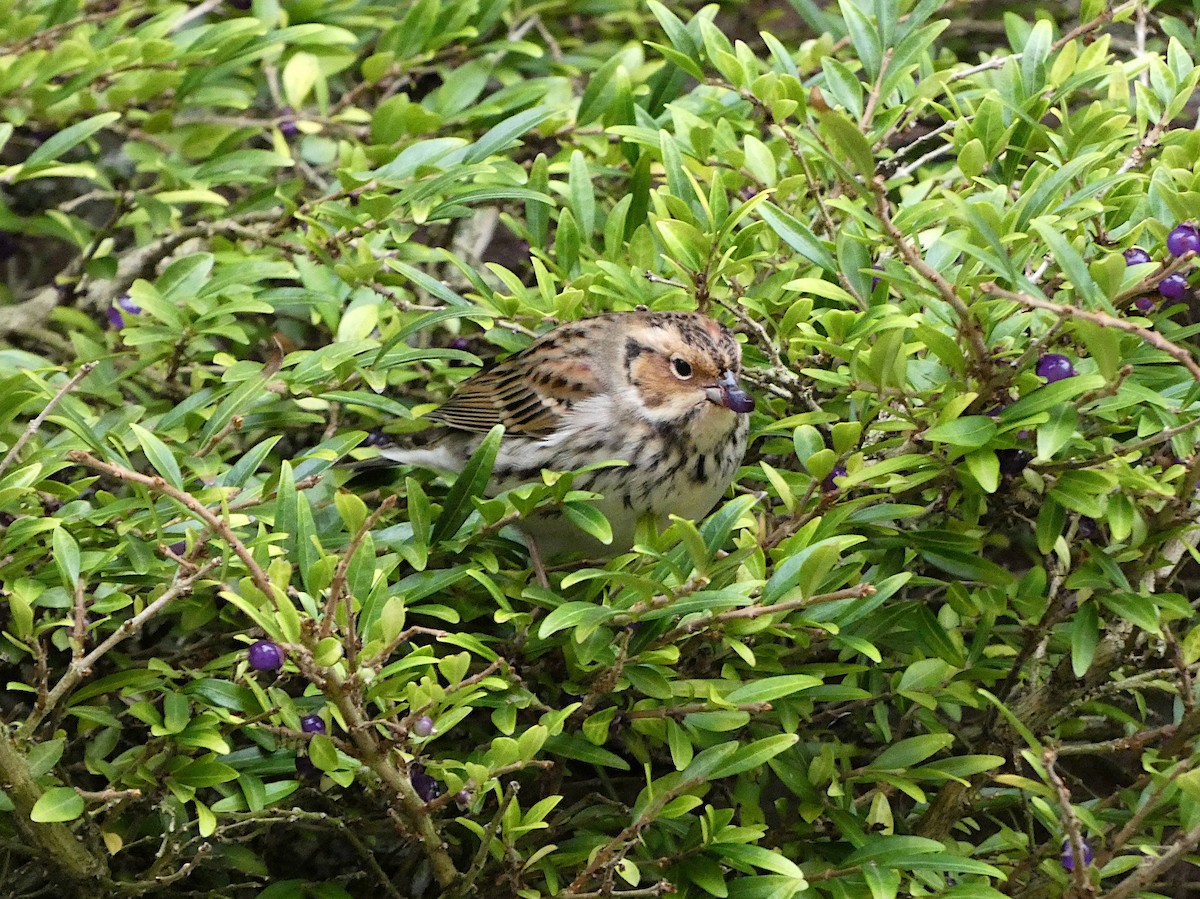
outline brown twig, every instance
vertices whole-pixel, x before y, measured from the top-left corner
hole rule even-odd
[[[783,613],[824,603],[848,599],[862,599],[872,595],[877,591],[872,584],[864,583],[831,593],[810,597],[803,597],[764,606],[754,605],[728,611],[693,620],[678,626],[657,641],[662,644],[670,644],[675,639],[680,636],[735,620],[752,619],[771,614]]]
[[[353,557],[380,517],[396,504],[397,498],[394,494],[385,498],[380,504],[366,519],[352,538],[335,571],[332,579],[328,598],[325,605],[321,630],[322,638],[331,635],[338,607],[346,591],[346,580],[348,568]],[[357,670],[358,641],[353,608],[353,597],[347,594],[345,611],[346,621],[345,649],[351,670]]]
[[[1095,312],[1072,306],[1061,305],[1022,293],[1005,290],[991,281],[979,286],[982,292],[1021,304],[1027,307],[1050,311],[1065,318],[1076,318],[1102,326],[1112,328],[1136,335],[1149,345],[1169,355],[1183,365],[1196,380],[1200,383],[1200,367],[1190,352],[1157,332],[1128,320],[1112,316],[1102,312]]]
[[[1055,767],[1058,753],[1051,747],[1047,747],[1044,751],[1042,760],[1048,777],[1058,796],[1064,827],[1067,833],[1069,846],[1074,863],[1071,870],[1072,886],[1071,895],[1086,896],[1095,896],[1095,889],[1088,874],[1089,864],[1085,863],[1084,847],[1079,825],[1073,806],[1070,793]]]
[[[88,676],[95,664],[116,646],[138,631],[172,601],[189,593],[196,582],[214,568],[221,560],[212,560],[203,566],[185,574],[179,570],[168,589],[139,613],[126,620],[111,634],[88,654],[71,662],[66,672],[49,692],[44,703],[39,700],[34,709],[18,730],[18,738],[27,739],[45,718],[72,689],[84,678]]]
[[[78,577],[75,584],[73,618],[71,637],[72,660],[76,663],[83,657],[87,633],[87,620],[86,583],[84,577]]]
[[[42,410],[29,424],[0,463],[0,476],[4,472],[25,445],[34,435],[64,397],[69,393],[98,365],[95,361],[82,364],[78,371],[65,383],[58,390]]]
[[[195,454],[198,459],[208,455],[226,436],[235,431],[239,431],[242,427],[244,423],[244,417],[240,415],[234,415],[227,424],[223,427],[206,442]]]
[[[154,492],[162,494],[184,506],[224,540],[242,561],[259,591],[277,608],[278,600],[274,588],[267,575],[242,541],[233,531],[227,520],[219,517],[192,496],[169,484],[161,477],[144,475],[121,466],[99,460],[86,451],[76,450],[67,454],[71,461],[121,480],[142,485]]]
[[[882,178],[877,177],[872,182],[875,192],[877,213],[891,241],[904,258],[907,265],[915,270],[933,285],[941,297],[954,311],[958,318],[957,330],[962,335],[966,336],[973,356],[984,381],[992,368],[992,361],[979,324],[970,309],[947,280],[922,257],[917,247],[912,244],[904,233],[897,228],[891,219],[885,185]]]

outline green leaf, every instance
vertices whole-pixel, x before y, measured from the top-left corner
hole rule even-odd
[[[782,675],[760,679],[747,683],[735,689],[723,697],[726,702],[738,704],[757,702],[767,702],[798,693],[823,684],[821,679],[808,675]]]
[[[729,758],[716,766],[708,776],[711,779],[733,776],[760,767],[772,758],[796,744],[800,737],[795,734],[778,734],[741,747]]]
[[[978,448],[987,444],[995,434],[997,429],[994,420],[987,416],[966,416],[931,428],[925,433],[925,438],[933,442],[939,442],[970,449]]]
[[[543,755],[556,755],[601,766],[623,770],[630,770],[630,764],[611,751],[594,745],[577,735],[564,733],[548,737],[543,747]]]
[[[1080,679],[1089,669],[1099,641],[1099,621],[1096,603],[1090,601],[1082,604],[1073,617],[1070,628],[1071,661],[1073,673]]]
[[[811,229],[800,221],[769,202],[763,202],[758,207],[759,215],[783,241],[807,259],[831,274],[837,274],[837,264],[832,254],[815,236]]]
[[[62,756],[66,745],[65,738],[59,738],[34,744],[30,747],[27,758],[27,763],[29,775],[34,778],[39,778],[51,771]]]
[[[573,525],[593,537],[606,546],[612,542],[613,534],[611,524],[599,509],[590,502],[566,502],[562,507],[563,514]]]
[[[955,737],[951,734],[925,734],[902,740],[888,747],[869,763],[872,769],[885,769],[896,770],[910,767],[953,744]]]
[[[150,463],[163,479],[172,486],[182,489],[183,485],[181,470],[173,455],[163,442],[153,434],[135,423],[131,423],[130,427],[140,444]]]
[[[27,173],[59,159],[68,151],[84,141],[97,132],[119,120],[122,116],[116,112],[105,112],[69,126],[53,134],[34,149],[24,161],[23,170]]]
[[[46,791],[35,803],[30,813],[30,819],[36,823],[59,823],[75,820],[82,815],[85,807],[84,801],[74,789],[67,787],[55,787]]]
[[[1087,392],[1096,390],[1105,386],[1105,379],[1098,375],[1077,375],[1039,388],[1002,410],[998,417],[1000,424],[1015,426],[1059,404],[1067,401]]]
[[[455,534],[473,511],[472,497],[483,495],[490,477],[504,432],[503,425],[496,425],[489,431],[457,477],[445,500],[442,511],[433,527],[432,542],[437,543]]]
[[[542,620],[538,632],[539,638],[546,639],[558,631],[583,625],[591,627],[611,619],[615,613],[611,608],[590,603],[573,601],[564,603],[553,610]]]
[[[1111,309],[1111,305],[1107,300],[1092,277],[1084,260],[1063,235],[1060,230],[1061,226],[1036,220],[1031,224],[1049,247],[1059,264],[1063,272],[1072,283],[1080,299],[1086,301],[1087,306],[1093,308],[1099,307]],[[1048,22],[1040,23],[1048,26]]]
[[[65,585],[73,594],[80,577],[80,567],[81,563],[79,546],[75,540],[67,531],[65,527],[59,526],[54,529],[51,538],[55,564],[59,571]]]
[[[320,770],[326,772],[334,771],[339,767],[339,761],[337,751],[329,737],[322,734],[314,734],[308,745],[308,755],[314,766]]]
[[[874,155],[870,144],[859,128],[842,111],[834,109],[822,114],[820,118],[820,128],[828,140],[838,148],[851,162],[859,176],[869,179],[874,176],[875,166]]]
[[[526,133],[554,115],[562,112],[558,107],[542,106],[529,109],[505,119],[489,130],[474,143],[468,147],[462,157],[462,164],[469,164],[482,161],[507,148],[520,136]]]

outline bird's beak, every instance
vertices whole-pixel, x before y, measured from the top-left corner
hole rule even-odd
[[[754,399],[740,387],[732,372],[726,371],[716,386],[706,388],[706,394],[709,400],[736,413],[748,413],[754,409]]]

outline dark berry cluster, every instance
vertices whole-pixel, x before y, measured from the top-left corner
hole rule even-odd
[[[1166,247],[1171,256],[1178,258],[1191,253],[1200,253],[1200,227],[1191,222],[1185,222],[1176,226],[1167,236]],[[1169,300],[1178,301],[1186,296],[1190,287],[1187,274],[1174,272],[1161,280],[1158,285],[1159,294]],[[1134,246],[1122,251],[1128,266],[1153,262],[1153,258],[1144,248]],[[1155,304],[1150,297],[1139,297],[1134,302],[1134,307],[1139,311],[1145,313],[1153,309]]]

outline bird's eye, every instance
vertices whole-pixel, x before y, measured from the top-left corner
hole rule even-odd
[[[671,363],[674,374],[681,379],[685,380],[690,378],[693,373],[692,365],[682,358],[677,356],[672,358]]]

